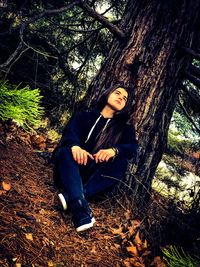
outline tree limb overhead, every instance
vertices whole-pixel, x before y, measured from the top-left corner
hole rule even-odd
[[[187,53],[191,55],[198,60],[200,60],[200,54],[190,48],[185,48],[184,46],[183,50]]]
[[[85,11],[92,17],[94,18],[101,23],[113,34],[118,38],[120,39],[124,39],[126,36],[124,32],[118,27],[112,23],[107,19],[103,16],[98,13],[93,9],[84,1],[80,0],[78,4],[77,5],[79,6]]]

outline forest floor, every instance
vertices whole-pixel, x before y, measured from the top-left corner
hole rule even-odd
[[[27,133],[21,130],[13,124],[7,125],[0,124],[0,241],[0,267],[27,267],[36,266],[47,267],[54,266],[58,267],[65,266],[80,266],[84,267],[89,266],[107,267],[127,266],[129,267],[134,266],[143,267],[154,266],[162,267],[167,266],[157,248],[153,249],[154,246],[160,247],[159,234],[163,228],[155,232],[155,228],[159,228],[161,221],[167,219],[168,213],[165,200],[155,194],[151,201],[151,212],[147,215],[138,214],[134,215],[129,201],[120,200],[120,198],[106,199],[99,201],[94,201],[90,204],[96,219],[96,223],[93,228],[80,234],[75,231],[71,221],[71,216],[69,212],[62,212],[59,205],[57,197],[58,192],[54,185],[53,180],[52,166],[44,156],[45,154],[40,153],[36,150],[41,149],[44,144],[43,140],[40,136],[38,142]],[[152,241],[147,232],[151,230],[156,221],[160,220],[156,227],[154,227],[154,236],[157,234],[156,240]],[[149,229],[145,229],[144,221],[149,221]],[[53,150],[51,146],[49,150]]]

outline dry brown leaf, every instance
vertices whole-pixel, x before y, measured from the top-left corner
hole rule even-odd
[[[135,227],[131,225],[129,228],[128,226],[129,238],[135,233]]]
[[[145,257],[151,254],[151,251],[149,250],[147,250],[143,253],[142,253],[141,257]]]
[[[132,256],[139,256],[138,253],[137,247],[133,244],[131,246],[127,247],[126,248],[127,252]]]
[[[46,147],[46,143],[44,142],[46,142],[45,138],[41,135],[34,135],[30,136],[30,139],[33,145],[39,149],[45,149]]]
[[[0,190],[0,195],[6,194],[6,191],[4,190]]]
[[[131,224],[135,229],[141,225],[141,221],[139,220],[133,220],[132,219]]]
[[[11,184],[8,182],[3,181],[2,183],[2,187],[5,191],[9,191],[11,188]]]
[[[128,258],[124,260],[123,263],[125,267],[133,267],[133,264],[132,266],[131,262],[129,258]]]
[[[114,246],[111,245],[110,248],[111,251],[115,251],[119,252],[121,250],[121,246],[118,244],[114,244]]]
[[[126,220],[130,220],[131,218],[131,211],[129,209],[124,213]]]
[[[123,232],[123,228],[121,224],[120,227],[118,229],[114,228],[111,228],[112,233],[115,235],[118,235],[122,238],[120,239],[125,239],[126,238],[126,234],[124,233]]]
[[[156,256],[151,264],[151,266],[158,267],[167,267],[166,263],[162,260],[160,256]]]
[[[102,237],[107,240],[113,238],[111,236],[105,235]]]
[[[112,234],[117,235],[121,234],[123,232],[123,228],[121,224],[119,227],[120,228],[115,229],[117,228],[111,228]]]
[[[119,244],[115,243],[114,244],[114,245],[116,249],[120,249],[121,247]]]
[[[52,260],[50,260],[49,262],[48,260],[48,265],[49,267],[53,267],[54,265]]]
[[[148,245],[146,238],[143,243],[143,250],[147,249]]]
[[[141,260],[137,257],[133,257],[135,258],[126,258],[123,263],[125,263],[123,264],[127,267],[145,267],[144,263],[140,261]]]
[[[32,233],[26,233],[25,235],[27,240],[29,240],[33,241],[33,237]]]
[[[93,246],[91,250],[91,254],[92,253],[96,254],[97,253],[96,248],[96,246]]]
[[[134,243],[136,246],[139,252],[141,252],[143,248],[143,244],[142,239],[141,241],[139,234],[139,230],[136,234],[136,235],[134,239]]]
[[[122,230],[124,230],[122,225],[120,225],[119,228],[115,229],[117,228],[111,228],[112,234],[116,235],[120,235],[121,238],[124,239],[126,238],[126,234],[122,232],[124,231]]]

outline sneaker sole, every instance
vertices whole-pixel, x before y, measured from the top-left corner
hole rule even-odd
[[[63,210],[67,210],[67,203],[63,195],[64,194],[59,193],[61,194],[58,194],[59,199],[62,206]]]
[[[93,217],[92,216],[91,222],[87,224],[82,225],[76,228],[76,231],[79,232],[84,231],[92,227],[93,227],[93,226],[95,222],[95,218]]]

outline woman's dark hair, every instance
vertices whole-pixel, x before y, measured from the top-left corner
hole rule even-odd
[[[121,84],[115,84],[114,86],[110,87],[104,91],[97,101],[96,107],[100,112],[104,108],[107,103],[108,98],[110,94],[116,90],[118,88],[122,88],[126,90],[128,94],[128,98],[125,106],[121,111],[117,111],[111,121],[103,132],[100,133],[97,138],[98,138],[95,148],[96,151],[100,149],[101,148],[106,148],[114,146],[118,141],[119,141],[124,129],[125,124],[126,124],[130,117],[132,108],[133,100],[133,88],[124,86],[124,85],[120,83]]]

